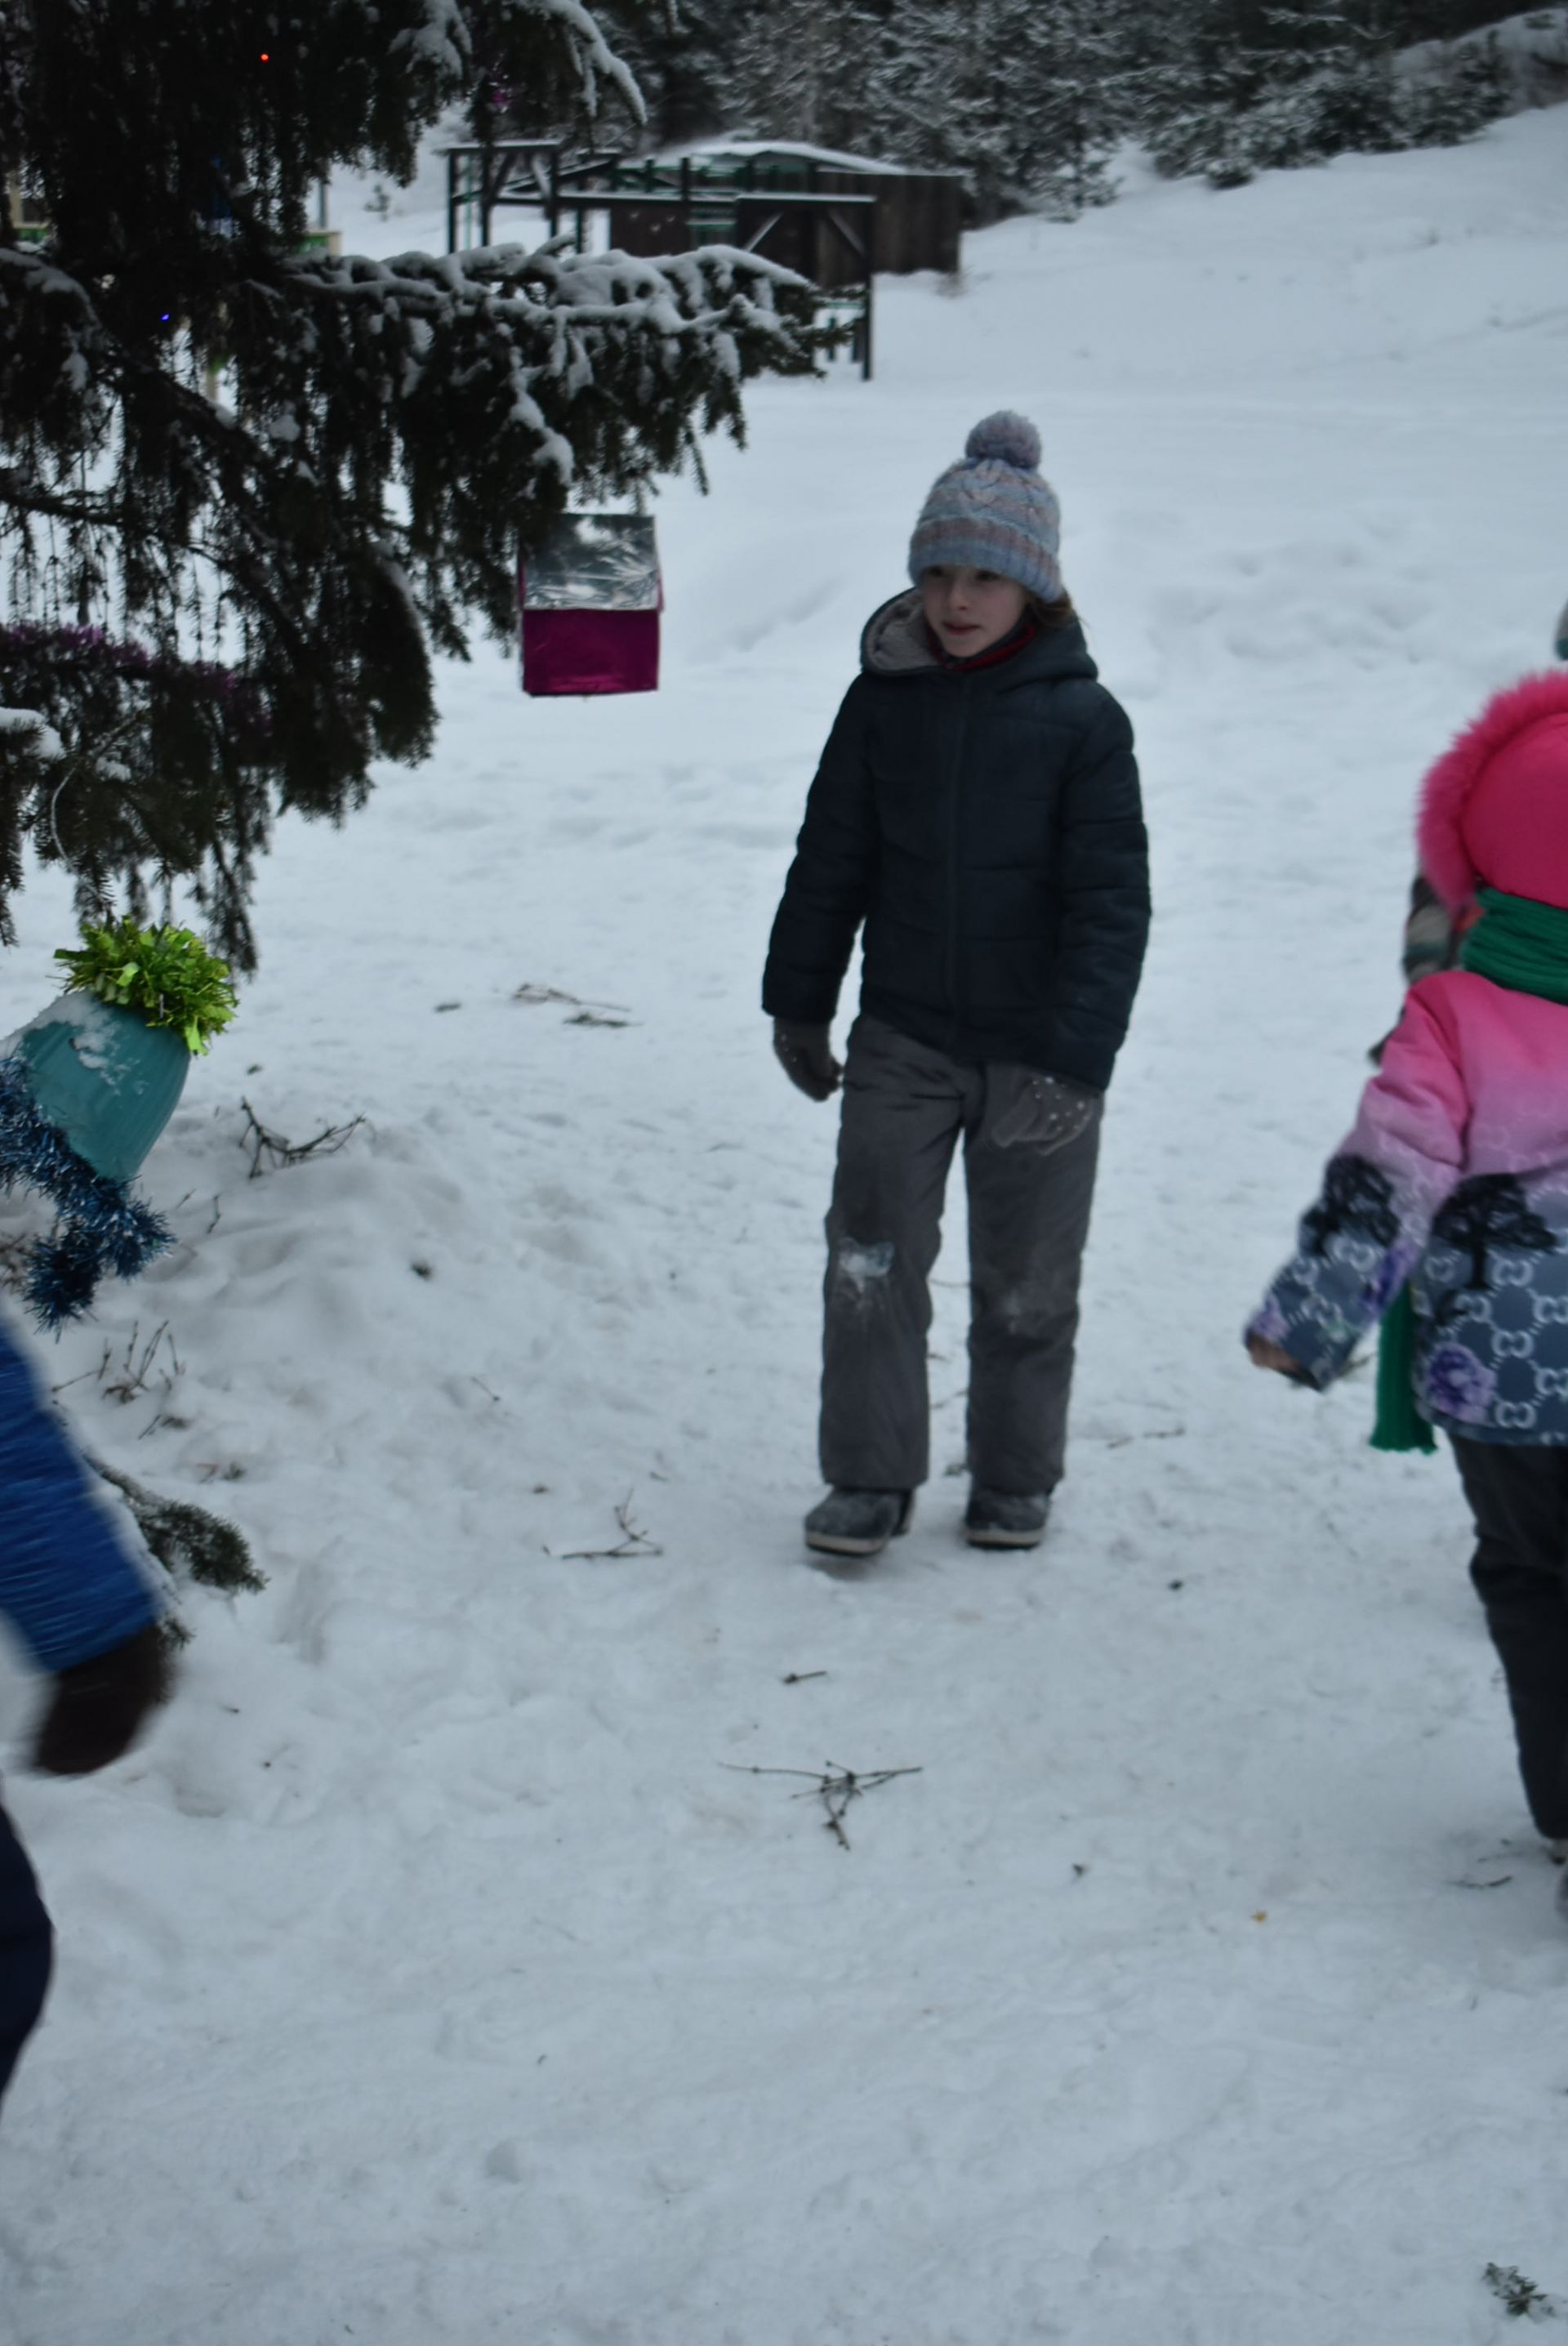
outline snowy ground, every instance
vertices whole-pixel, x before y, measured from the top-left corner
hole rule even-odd
[[[1417,772],[1487,688],[1543,658],[1568,580],[1562,433],[1568,379],[1568,110],[1519,118],[1459,153],[1345,162],[1225,195],[1145,184],[1074,229],[1018,222],[971,240],[963,285],[883,284],[878,377],[756,391],[748,454],[716,454],[713,497],[666,496],[667,682],[654,700],[526,704],[497,654],[447,676],[439,751],[340,831],[286,826],[260,890],[265,968],[147,1169],[187,1243],[44,1359],[92,1443],[158,1487],[219,1504],[250,1534],[271,1585],[235,1605],[198,1593],[184,1690],[141,1753],[101,1780],[7,1784],[61,1927],[57,1990],[0,2130],[0,2340],[15,2346],[1462,2346],[1512,2333],[1481,2272],[1492,2259],[1568,2296],[1562,2196],[1568,1953],[1516,1790],[1500,1689],[1464,1576],[1467,1530],[1447,1464],[1370,1456],[1365,1381],[1319,1402],[1248,1372],[1236,1338],[1397,1006],[1397,945]],[[1040,1555],[985,1558],[955,1538],[963,1484],[937,1473],[911,1537],[859,1579],[809,1568],[818,1280],[834,1121],[786,1086],[754,1003],[762,947],[811,767],[870,606],[896,586],[917,500],[977,414],[1009,403],[1037,417],[1066,513],[1066,572],[1141,739],[1156,855],[1157,939],[1107,1127],[1069,1479]],[[963,1256],[955,1203],[934,1334],[939,1469],[960,1456]],[[39,1005],[67,916],[53,882],[35,889],[0,979],[5,1024]],[[247,1181],[240,1098],[295,1140],[358,1113],[369,1126],[335,1158]],[[727,1769],[920,1768],[865,1798],[839,1849],[792,1780]],[[345,224],[383,250],[439,234],[431,210]],[[525,983],[622,1008],[606,1026],[514,998]],[[626,1500],[657,1553],[588,1560]]]

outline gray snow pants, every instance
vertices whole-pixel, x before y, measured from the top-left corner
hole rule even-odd
[[[994,1144],[991,1128],[1017,1101],[1033,1071],[1014,1065],[962,1065],[863,1015],[849,1035],[838,1165],[830,1214],[820,1463],[826,1481],[840,1487],[909,1490],[929,1474],[927,1337],[932,1315],[928,1280],[938,1251],[945,1180],[962,1133],[969,1209],[972,1307],[966,1462],[976,1483],[1012,1495],[1048,1493],[1061,1478],[1083,1258],[1097,1160],[1100,1111],[1082,1136],[1054,1154]]]

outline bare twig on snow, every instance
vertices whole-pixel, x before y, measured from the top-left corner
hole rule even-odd
[[[367,1121],[363,1115],[357,1115],[346,1123],[326,1127],[305,1144],[294,1144],[263,1126],[247,1099],[240,1101],[248,1124],[240,1144],[252,1149],[249,1178],[258,1178],[264,1169],[296,1165],[318,1155],[331,1155],[340,1151]]]
[[[647,1531],[635,1523],[631,1512],[634,1494],[630,1493],[616,1508],[616,1521],[623,1535],[619,1542],[610,1545],[563,1552],[560,1560],[588,1560],[616,1559],[633,1556],[655,1557],[664,1555],[662,1547],[653,1542]]]
[[[851,1848],[842,1821],[849,1808],[857,1798],[898,1778],[923,1772],[918,1765],[859,1773],[827,1761],[822,1771],[721,1762],[727,1770],[756,1775],[803,1777],[808,1780],[809,1790],[793,1797],[818,1797],[826,1810],[824,1827],[846,1851]]]

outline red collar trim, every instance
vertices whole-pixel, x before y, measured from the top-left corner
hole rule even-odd
[[[1032,612],[1026,611],[1014,629],[1007,636],[976,655],[962,658],[948,653],[927,621],[926,629],[929,642],[941,666],[950,672],[966,673],[1003,665],[1032,643],[1040,632],[1038,622]]]

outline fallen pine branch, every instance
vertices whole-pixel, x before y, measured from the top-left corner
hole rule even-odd
[[[265,1576],[256,1568],[248,1542],[233,1524],[191,1502],[166,1498],[90,1454],[87,1462],[99,1476],[124,1495],[146,1543],[158,1562],[177,1580],[183,1577],[225,1590],[259,1592],[267,1586]]]
[[[1556,2301],[1514,2267],[1502,2268],[1490,2261],[1484,2269],[1483,2278],[1511,2317],[1539,2320],[1557,2318],[1560,2310]]]

